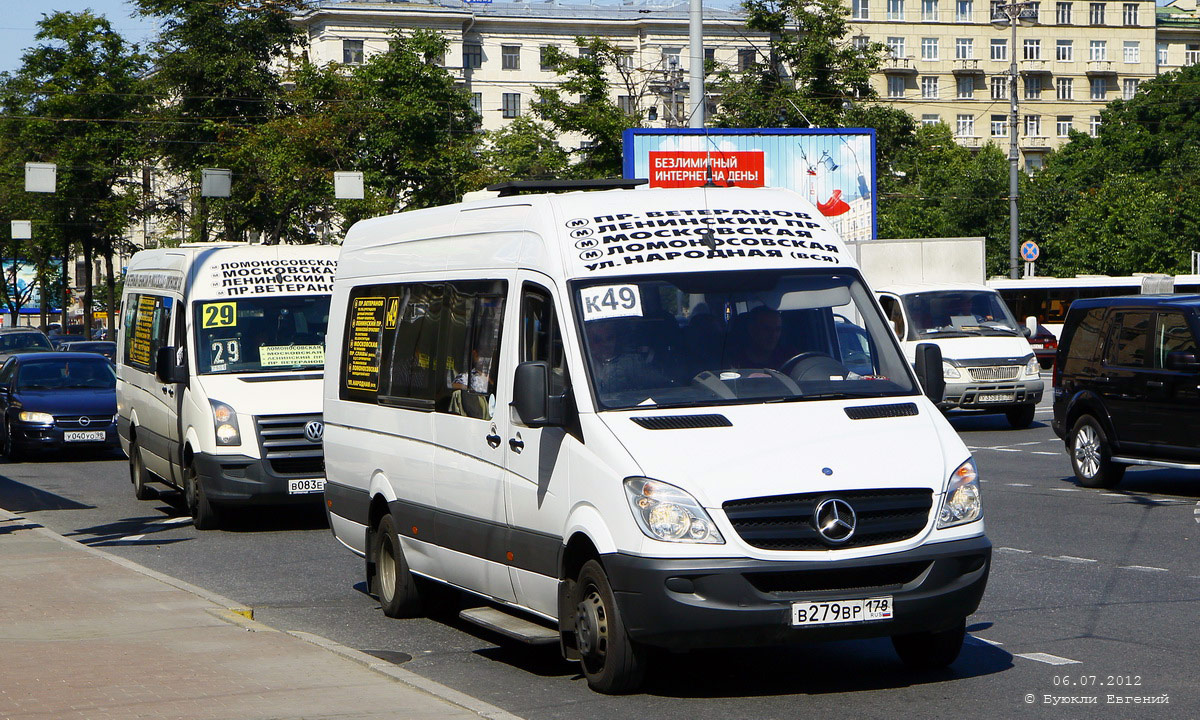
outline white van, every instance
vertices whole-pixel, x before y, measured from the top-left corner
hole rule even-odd
[[[130,476],[138,499],[153,498],[152,481],[182,490],[197,529],[217,527],[222,505],[317,503],[324,486],[320,392],[330,298],[338,251],[336,247],[197,244],[178,248],[140,251],[130,260],[125,278],[117,362],[118,433],[130,462]]]
[[[946,392],[938,406],[942,408],[1004,413],[1010,425],[1017,429],[1029,427],[1043,392],[1039,363],[1028,340],[1029,330],[1017,323],[998,293],[984,285],[956,282],[884,285],[875,288],[884,311],[891,321],[907,356],[912,360],[920,343],[934,343],[941,349]]]
[[[876,302],[829,225],[801,195],[777,189],[617,190],[499,197],[363,221],[352,227],[342,248],[333,298],[324,392],[327,509],[335,538],[366,560],[367,581],[388,616],[415,615],[436,580],[488,601],[462,617],[530,642],[559,642],[566,657],[580,660],[591,687],[603,692],[625,692],[639,685],[649,648],[696,648],[891,635],[902,658],[918,665],[943,665],[955,659],[989,574],[991,546],[984,534],[976,469],[968,450],[922,391]],[[942,376],[935,346],[921,366],[935,386]],[[853,348],[841,341],[857,332],[867,339]]]

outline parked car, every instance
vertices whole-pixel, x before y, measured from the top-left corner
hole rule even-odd
[[[44,352],[12,355],[0,370],[0,405],[3,411],[3,429],[0,435],[0,448],[10,460],[17,461],[31,451],[61,450],[66,448],[116,449],[119,445],[116,427],[116,376],[113,367],[106,359],[91,353]]]
[[[94,340],[87,341],[83,340],[74,340],[64,343],[58,348],[62,351],[69,352],[76,352],[93,353],[101,355],[109,359],[110,362],[115,363],[116,353],[116,343],[112,341]]]
[[[9,355],[22,352],[35,352],[52,351],[54,347],[46,335],[39,330],[29,327],[0,328],[0,359]]]
[[[1042,369],[1047,370],[1053,367],[1058,346],[1058,340],[1053,333],[1038,323],[1036,332],[1029,337],[1029,343]]]
[[[1077,300],[1070,307],[1061,333],[1054,374],[1054,432],[1065,441],[1076,477],[1084,487],[1110,487],[1117,484],[1130,464],[1200,469],[1200,436],[1195,431],[1200,405],[1200,350],[1197,343],[1200,327],[1200,295],[1141,295]]]

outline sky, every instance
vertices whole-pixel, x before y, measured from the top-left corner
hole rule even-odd
[[[0,0],[0,72],[12,72],[20,68],[22,55],[36,43],[37,22],[45,15],[58,11],[78,12],[87,9],[98,15],[106,16],[110,23],[127,41],[143,45],[154,36],[156,24],[145,19],[131,17],[134,11],[132,4],[124,0]]]

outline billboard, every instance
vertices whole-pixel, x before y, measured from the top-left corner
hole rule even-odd
[[[631,128],[624,132],[624,177],[648,179],[650,187],[697,187],[709,182],[718,186],[759,187],[782,187],[796,191],[811,201],[831,222],[843,239],[849,242],[875,239],[876,231],[875,129],[653,129]]]
[[[41,286],[37,281],[37,265],[31,261],[19,259],[5,258],[0,261],[0,278],[2,282],[0,289],[0,313],[9,312],[14,294],[19,298],[22,313],[40,313],[41,295]],[[58,312],[62,300],[52,294],[48,299],[48,307],[54,312]],[[51,277],[58,277],[61,273],[61,260],[53,260],[50,264]]]

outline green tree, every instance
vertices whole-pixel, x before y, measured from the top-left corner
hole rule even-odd
[[[487,134],[488,145],[483,154],[484,164],[490,171],[485,184],[510,180],[557,178],[565,174],[570,162],[569,153],[559,145],[556,135],[550,128],[527,116],[520,116],[501,128]]]

